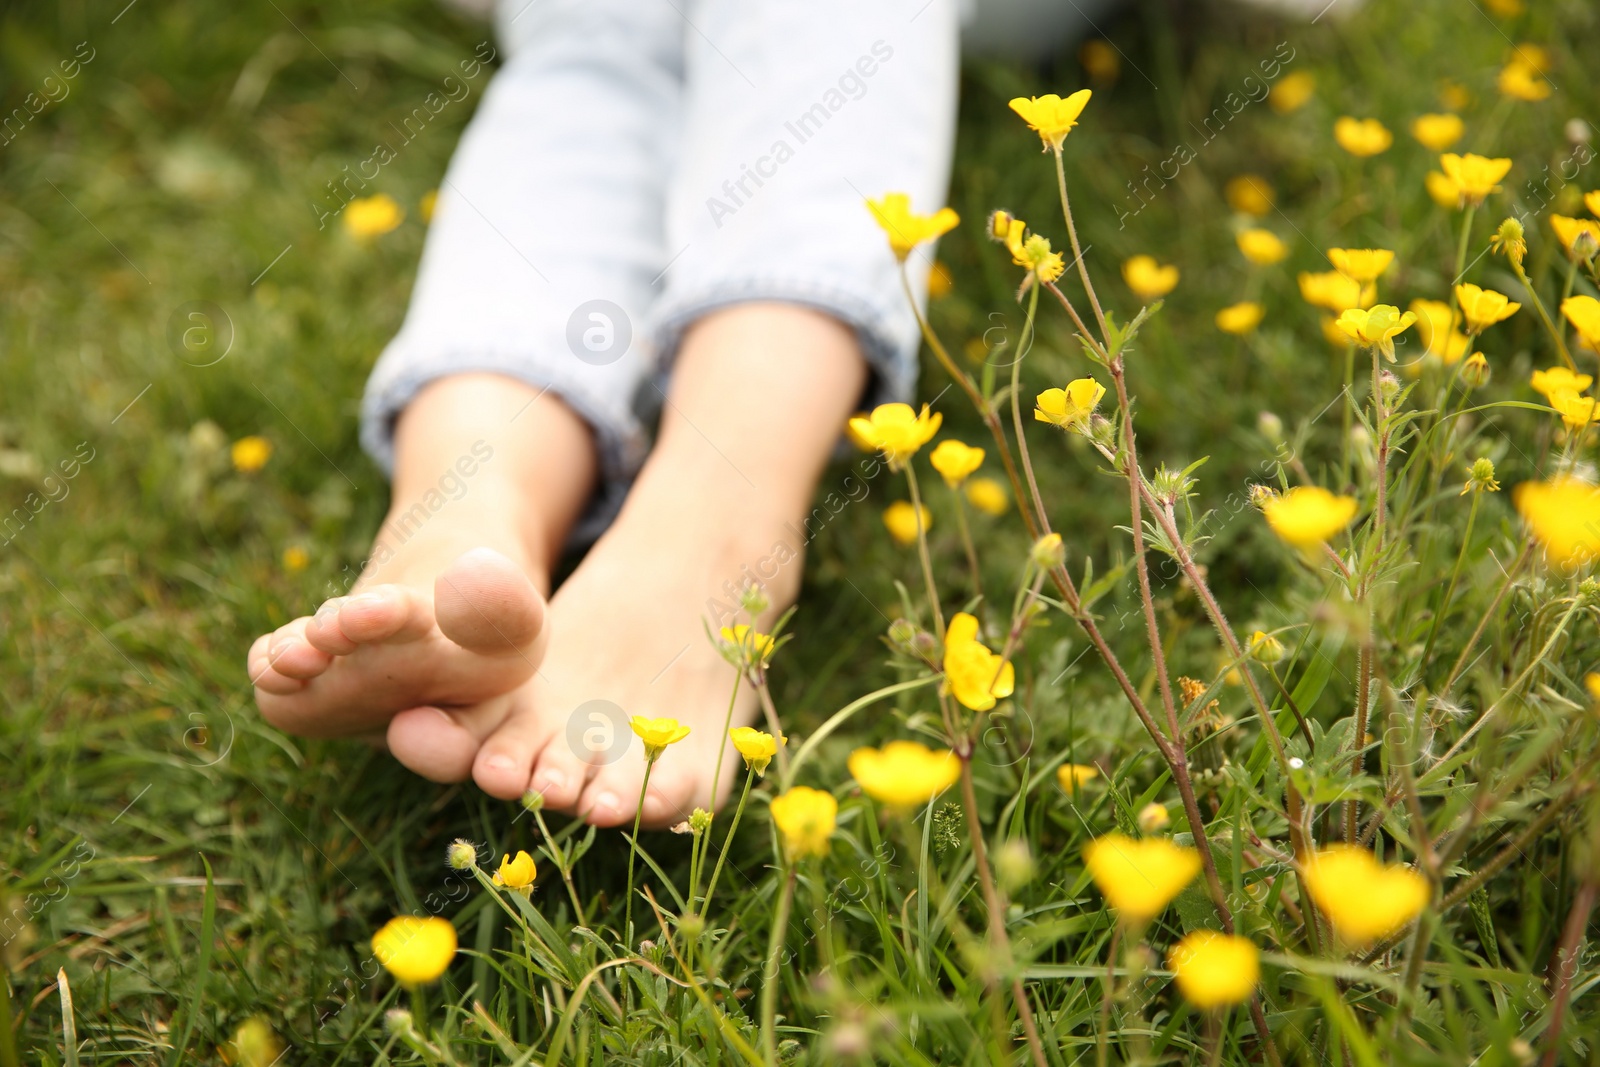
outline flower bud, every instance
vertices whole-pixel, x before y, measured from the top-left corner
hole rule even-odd
[[[387,1033],[398,1037],[402,1037],[414,1034],[414,1020],[411,1012],[404,1009],[390,1009],[384,1015],[384,1028]]]
[[[1470,471],[1470,475],[1462,494],[1469,492],[1491,492],[1498,491],[1500,487],[1496,477],[1496,472],[1493,462],[1487,457],[1482,457],[1474,461]]]
[[[887,633],[888,639],[893,646],[901,651],[910,652],[912,644],[917,634],[917,627],[910,620],[899,618],[890,623]]]
[[[462,839],[456,839],[447,849],[447,862],[449,867],[458,870],[468,870],[475,866],[477,857],[476,847],[472,843]]]
[[[544,798],[542,793],[531,789],[524,793],[520,799],[521,806],[530,814],[540,812],[544,805]]]
[[[1147,835],[1154,834],[1167,827],[1170,823],[1170,816],[1165,806],[1156,802],[1152,802],[1143,808],[1138,815],[1138,825],[1141,832]]]
[[[1021,839],[1013,839],[1006,842],[995,854],[995,869],[1000,882],[1007,892],[1013,892],[1032,882],[1037,870],[1037,866],[1027,843]]]
[[[742,591],[740,601],[742,609],[753,619],[758,617],[769,609],[771,601],[763,586],[759,584],[751,584]]]
[[[1048,571],[1063,564],[1065,556],[1064,546],[1060,534],[1052,532],[1040,538],[1033,546],[1030,553],[1031,561],[1041,570]]]
[[[912,654],[920,658],[930,660],[938,653],[938,640],[930,633],[920,630],[915,636],[911,644]]]
[[[1577,234],[1572,243],[1572,252],[1575,258],[1582,261],[1587,261],[1593,258],[1600,250],[1600,243],[1596,239],[1592,231],[1585,229]]]
[[[1586,605],[1592,605],[1600,601],[1600,581],[1592,577],[1581,580],[1577,591],[1580,602]]]
[[[1279,492],[1273,487],[1265,484],[1255,483],[1249,486],[1248,493],[1248,499],[1250,504],[1258,509],[1263,507],[1266,502],[1277,497]]]
[[[1271,634],[1258,630],[1251,635],[1248,650],[1250,656],[1257,661],[1269,665],[1278,663],[1285,657],[1286,651],[1281,641]]]
[[[1013,216],[1004,210],[996,210],[990,215],[988,233],[991,240],[1002,242],[1006,240],[1010,232]]]
[[[1481,352],[1472,354],[1464,361],[1460,374],[1461,381],[1469,388],[1481,388],[1489,383],[1491,376],[1491,371],[1485,356]]]
[[[697,834],[702,833],[712,825],[713,817],[710,811],[697,807],[692,811],[689,821],[691,831]]]
[[[1513,265],[1520,265],[1526,254],[1525,232],[1521,223],[1514,217],[1508,217],[1503,220],[1491,240],[1492,247],[1506,257]]]
[[[1398,397],[1401,390],[1401,386],[1397,378],[1390,372],[1386,370],[1381,373],[1379,380],[1379,387],[1386,407],[1392,406]]]
[[[691,912],[680,917],[677,922],[677,929],[683,937],[690,941],[697,940],[703,933],[705,929],[705,921],[697,913]]]
[[[1592,130],[1588,123],[1581,118],[1574,118],[1569,120],[1564,127],[1564,133],[1568,141],[1575,146],[1587,144],[1591,140]]]
[[[1275,444],[1281,442],[1284,428],[1282,419],[1271,411],[1263,411],[1258,414],[1257,425],[1258,432],[1270,443]]]

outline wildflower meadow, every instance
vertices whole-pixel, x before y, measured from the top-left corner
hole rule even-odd
[[[817,498],[801,601],[761,633],[768,594],[753,576],[705,631],[726,658],[734,792],[667,831],[598,829],[543,808],[420,781],[369,746],[285,738],[256,715],[241,665],[249,639],[349,587],[383,510],[383,479],[355,442],[354,405],[373,354],[397,325],[440,174],[471,104],[451,102],[334,213],[326,193],[378,133],[451,70],[471,97],[494,62],[487,29],[415,0],[366,8],[279,2],[235,11],[151,0],[137,6],[27,3],[0,16],[5,100],[37,98],[0,146],[0,487],[7,511],[1,548],[0,1063],[613,1064],[1581,1064],[1600,1058],[1594,913],[1600,891],[1600,410],[1599,8],[1587,0],[1379,0],[1294,21],[1226,4],[1130,4],[1086,44],[1041,67],[970,61],[948,207],[863,188],[862,201],[906,275],[932,264],[918,401],[860,411]],[[631,718],[632,758],[663,767],[691,728],[675,718]],[[755,690],[762,717],[735,722],[735,694]]]

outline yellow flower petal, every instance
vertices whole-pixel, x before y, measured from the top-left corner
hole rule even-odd
[[[457,950],[456,930],[449,921],[440,917],[422,917],[406,915],[393,918],[373,935],[371,946],[374,956],[400,982],[407,985],[421,985],[437,980],[447,969]]]
[[[1053,93],[1040,97],[1012,99],[1008,106],[1039,134],[1044,145],[1059,151],[1066,137],[1074,127],[1092,95],[1090,90],[1082,89],[1064,99]]]
[[[953,753],[945,750],[934,751],[915,741],[896,740],[884,745],[881,749],[866,747],[856,749],[848,759],[848,771],[867,795],[893,808],[904,809],[920,806],[955,783],[960,773],[960,761]]]
[[[1295,547],[1313,547],[1327,540],[1346,528],[1357,510],[1357,502],[1353,497],[1335,495],[1320,486],[1294,487],[1265,500],[1262,509],[1268,524],[1278,536]]]

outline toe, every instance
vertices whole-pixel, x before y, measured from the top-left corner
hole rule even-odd
[[[544,624],[545,602],[523,571],[507,557],[488,548],[478,548],[461,555],[437,577],[434,593],[435,610],[441,631],[455,643],[474,652],[491,653],[525,649],[537,640]]]
[[[324,602],[308,623],[305,630],[306,639],[314,647],[330,655],[349,655],[358,648],[358,644],[345,635],[340,626],[339,617],[342,608],[348,598],[338,597]]]
[[[527,706],[513,712],[484,742],[474,762],[473,777],[481,789],[493,796],[503,799],[518,799],[528,791],[535,758],[549,739],[549,730]]]
[[[433,613],[430,605],[413,590],[405,586],[388,584],[376,586],[362,593],[346,598],[338,609],[337,626],[343,636],[355,645],[384,641],[407,641],[424,637],[433,630]]]
[[[479,746],[479,738],[444,710],[436,707],[417,707],[399,713],[390,721],[386,736],[387,746],[396,759],[417,774],[436,782],[456,782],[465,780],[470,774]]]
[[[543,796],[546,805],[552,809],[569,812],[575,810],[591,769],[585,754],[574,751],[564,734],[558,733],[547,741],[537,755],[529,788]]]
[[[289,678],[305,680],[316,677],[325,671],[331,662],[331,657],[326,653],[312,646],[306,639],[305,632],[310,619],[302,618],[287,624],[274,634],[271,640],[268,654],[271,667],[279,674]]]
[[[595,826],[610,827],[632,823],[637,806],[644,773],[643,759],[626,757],[600,769],[579,798],[576,809],[580,816]]]
[[[657,764],[650,778],[643,805],[642,824],[652,827],[669,826],[688,818],[694,805],[696,788],[699,778],[690,766],[679,767],[667,766],[670,753]]]

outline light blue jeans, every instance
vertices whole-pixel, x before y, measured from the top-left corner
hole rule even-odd
[[[782,301],[819,309],[853,327],[873,372],[872,403],[911,397],[915,382],[918,330],[887,243],[862,202],[890,191],[907,192],[917,211],[931,212],[943,205],[952,149],[958,78],[958,0],[500,0],[496,21],[505,56],[444,177],[407,316],[371,374],[363,404],[362,444],[388,470],[395,418],[426,383],[461,372],[497,372],[558,396],[592,425],[604,481],[580,534],[594,535],[614,513],[647,450],[646,426],[685,327],[711,310],[746,301]],[[908,263],[913,292],[922,300],[932,253],[923,247]],[[1003,0],[1001,7],[1038,6],[1040,0]]]

